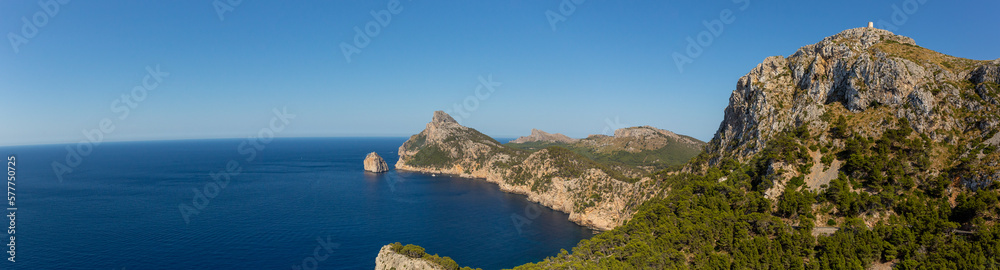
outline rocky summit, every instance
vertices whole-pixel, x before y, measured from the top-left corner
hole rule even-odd
[[[385,160],[375,152],[370,152],[364,160],[364,170],[371,172],[386,172],[389,168]]]
[[[708,164],[714,165],[730,157],[743,163],[763,151],[771,140],[795,129],[819,135],[806,139],[804,146],[819,145],[803,151],[803,162],[778,162],[768,165],[774,174],[784,171],[779,178],[790,178],[802,174],[817,187],[835,177],[840,166],[849,166],[845,157],[833,157],[833,150],[843,150],[854,135],[875,140],[898,128],[911,129],[930,149],[926,157],[927,175],[936,176],[946,169],[957,165],[954,161],[966,158],[966,166],[978,170],[963,172],[959,179],[964,184],[981,186],[1000,179],[1000,173],[997,153],[977,151],[996,146],[1000,141],[995,139],[1000,121],[1000,60],[973,60],[950,56],[918,46],[913,39],[875,28],[857,28],[846,30],[814,44],[802,47],[788,57],[770,56],[738,80],[721,124],[706,150]],[[796,173],[790,168],[808,164],[810,173]]]
[[[725,111],[725,117],[709,146],[709,152],[742,158],[763,149],[766,140],[785,129],[805,124],[816,130],[830,127],[830,113],[863,116],[875,114],[906,118],[914,129],[936,141],[949,140],[952,131],[962,131],[972,128],[983,131],[994,129],[1000,121],[996,116],[1000,60],[980,61],[949,56],[917,46],[911,38],[896,35],[886,30],[871,28],[855,28],[827,37],[818,43],[802,47],[789,57],[775,56],[767,58],[739,80]],[[881,121],[857,121],[858,128],[868,135],[878,135],[887,126]],[[966,118],[962,112],[969,112],[976,116]]]

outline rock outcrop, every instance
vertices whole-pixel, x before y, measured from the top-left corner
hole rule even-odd
[[[392,250],[392,245],[384,245],[381,249],[376,258],[376,265],[375,270],[436,270],[444,270],[445,268],[422,259],[416,258],[412,258],[402,254],[400,254]]]
[[[375,152],[370,152],[366,157],[364,161],[364,170],[366,171],[379,173],[380,172],[386,172],[389,168],[385,160]]]
[[[411,137],[399,149],[399,159],[395,166],[399,170],[449,174],[481,179],[498,184],[503,191],[526,195],[529,200],[569,214],[570,220],[595,229],[606,230],[616,227],[631,218],[639,204],[653,196],[652,181],[647,178],[639,179],[627,177],[619,171],[609,168],[563,148],[545,149],[533,152],[507,147],[474,129],[460,125],[444,112],[437,111],[425,130]]]
[[[561,143],[567,143],[567,144],[576,142],[578,140],[569,137],[565,135],[558,133],[552,134],[536,129],[532,129],[530,136],[523,136],[509,142],[512,143],[519,143],[538,142]]]
[[[781,133],[803,126],[814,134],[821,134],[813,144],[842,149],[845,141],[826,135],[836,117],[847,116],[852,133],[869,138],[877,138],[900,123],[907,123],[918,135],[929,139],[929,143],[957,144],[963,149],[976,149],[982,141],[990,139],[1000,126],[1000,85],[1000,59],[991,61],[964,59],[942,54],[917,46],[914,40],[881,29],[855,28],[830,36],[815,44],[804,46],[788,57],[778,56],[768,57],[739,80],[726,108],[724,119],[706,149],[709,166],[730,158],[740,163],[745,162],[766,147],[770,139]],[[997,173],[988,171],[962,181],[982,185],[984,178],[996,178]],[[946,167],[948,160],[933,162],[936,168]],[[972,151],[959,153],[959,157],[972,155]]]

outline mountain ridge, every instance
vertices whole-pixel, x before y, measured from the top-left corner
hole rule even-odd
[[[574,143],[579,139],[574,139],[560,133],[551,134],[544,131],[533,128],[529,136],[523,136],[513,140],[512,140],[507,143],[516,143],[539,142],[568,143]]]
[[[647,173],[681,165],[700,153],[705,143],[692,137],[674,133],[668,130],[656,128],[651,126],[638,126],[618,129],[614,131],[614,135],[610,136],[599,134],[591,135],[582,139],[576,139],[571,142],[562,142],[535,140],[512,141],[504,145],[527,150],[537,150],[552,146],[560,146],[598,162],[616,165],[623,170],[635,169]]]

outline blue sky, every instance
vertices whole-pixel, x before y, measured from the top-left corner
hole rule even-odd
[[[791,54],[798,48],[844,30],[883,20],[895,27],[895,33],[914,38],[921,46],[955,56],[983,60],[1000,58],[1000,25],[994,20],[1000,1],[894,1],[600,1],[417,1],[401,0],[398,11],[348,63],[340,44],[354,44],[355,29],[375,21],[370,12],[385,10],[391,1],[243,1],[220,15],[211,1],[70,1],[49,16],[37,1],[0,1],[0,29],[8,39],[0,47],[0,112],[3,116],[0,145],[79,142],[85,138],[82,131],[97,129],[102,119],[110,119],[116,128],[104,136],[106,141],[247,137],[268,126],[275,107],[296,115],[278,137],[407,136],[421,131],[435,110],[453,110],[456,103],[468,110],[460,122],[497,138],[526,135],[533,128],[580,137],[626,126],[650,125],[707,140],[715,133],[737,79],[768,56]],[[727,9],[733,17],[693,61],[679,70],[671,55],[684,52],[687,38],[708,30],[702,22],[716,20]],[[169,74],[122,118],[122,112],[113,110],[113,102],[142,84],[148,66]],[[493,92],[477,91],[481,78],[494,81]],[[565,18],[551,27],[551,13]],[[25,31],[24,17],[38,32]],[[11,45],[12,34],[27,41]]]

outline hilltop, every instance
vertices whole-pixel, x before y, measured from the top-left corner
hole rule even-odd
[[[577,139],[574,139],[562,134],[558,133],[552,134],[536,129],[532,129],[529,136],[523,136],[509,142],[517,144],[533,142],[548,143],[573,143],[577,141]]]
[[[531,136],[523,137],[505,144],[511,147],[528,150],[536,150],[558,145],[595,161],[613,166],[634,168],[646,173],[669,168],[681,165],[700,153],[706,144],[689,136],[680,135],[670,131],[647,126],[616,129],[613,136],[601,135],[591,135],[583,139],[557,140],[543,131],[533,129]],[[553,135],[562,136],[558,133]]]

